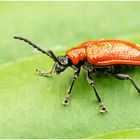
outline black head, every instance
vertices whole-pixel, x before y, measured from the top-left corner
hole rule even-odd
[[[55,64],[54,71],[56,74],[59,74],[64,71],[67,67],[71,65],[70,60],[67,56],[58,56],[57,59],[58,60]]]

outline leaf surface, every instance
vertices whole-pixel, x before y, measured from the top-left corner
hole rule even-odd
[[[86,81],[86,75],[85,71],[82,71],[74,86],[72,91],[72,95],[70,105],[66,107],[61,104],[63,100],[67,90],[73,73],[73,69],[68,69],[60,75],[46,78],[39,76],[35,74],[35,69],[38,68],[45,70],[50,68],[53,63],[49,58],[38,55],[38,56],[31,57],[1,66],[0,71],[0,94],[0,127],[0,137],[3,138],[84,138],[95,137],[99,135],[103,135],[107,133],[114,133],[108,137],[118,136],[114,132],[128,129],[132,129],[139,128],[140,123],[140,116],[139,118],[140,110],[140,96],[129,81],[122,81],[106,75],[94,75],[95,84],[109,112],[105,114],[100,114],[98,104],[91,87],[90,87]],[[137,83],[140,83],[139,72],[140,74],[140,69],[136,68],[128,73],[135,79]],[[132,136],[139,137],[139,133],[136,133]],[[127,131],[124,132],[126,135]]]

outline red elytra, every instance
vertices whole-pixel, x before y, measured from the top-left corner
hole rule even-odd
[[[86,42],[83,43],[78,45],[78,46],[67,51],[66,54],[70,59],[74,65],[76,65],[81,61],[85,59],[90,63],[99,66],[105,66],[117,64],[137,65],[140,65],[140,48],[136,45],[127,41],[119,40],[100,40],[94,41],[95,40]]]

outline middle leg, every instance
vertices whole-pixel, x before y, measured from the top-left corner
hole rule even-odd
[[[105,108],[103,101],[102,103],[102,100],[97,91],[93,80],[91,76],[91,74],[88,70],[87,79],[88,83],[91,85],[94,90],[96,96],[98,100],[100,108],[100,112],[103,113],[107,112],[106,106]]]

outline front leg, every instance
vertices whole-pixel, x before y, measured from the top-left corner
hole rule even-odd
[[[75,81],[79,75],[80,71],[80,68],[76,68],[74,73],[72,79],[70,86],[67,92],[67,94],[63,102],[64,105],[68,105],[70,100],[71,91]]]
[[[107,112],[107,110],[102,101],[102,100],[97,91],[93,80],[91,76],[91,74],[88,70],[87,79],[88,83],[91,85],[94,90],[94,92],[96,96],[99,103],[100,108],[100,112],[103,113]]]
[[[55,65],[55,63],[52,68],[51,67],[50,71],[46,72],[38,69],[36,69],[36,73],[41,76],[46,77],[50,76],[54,71]]]

